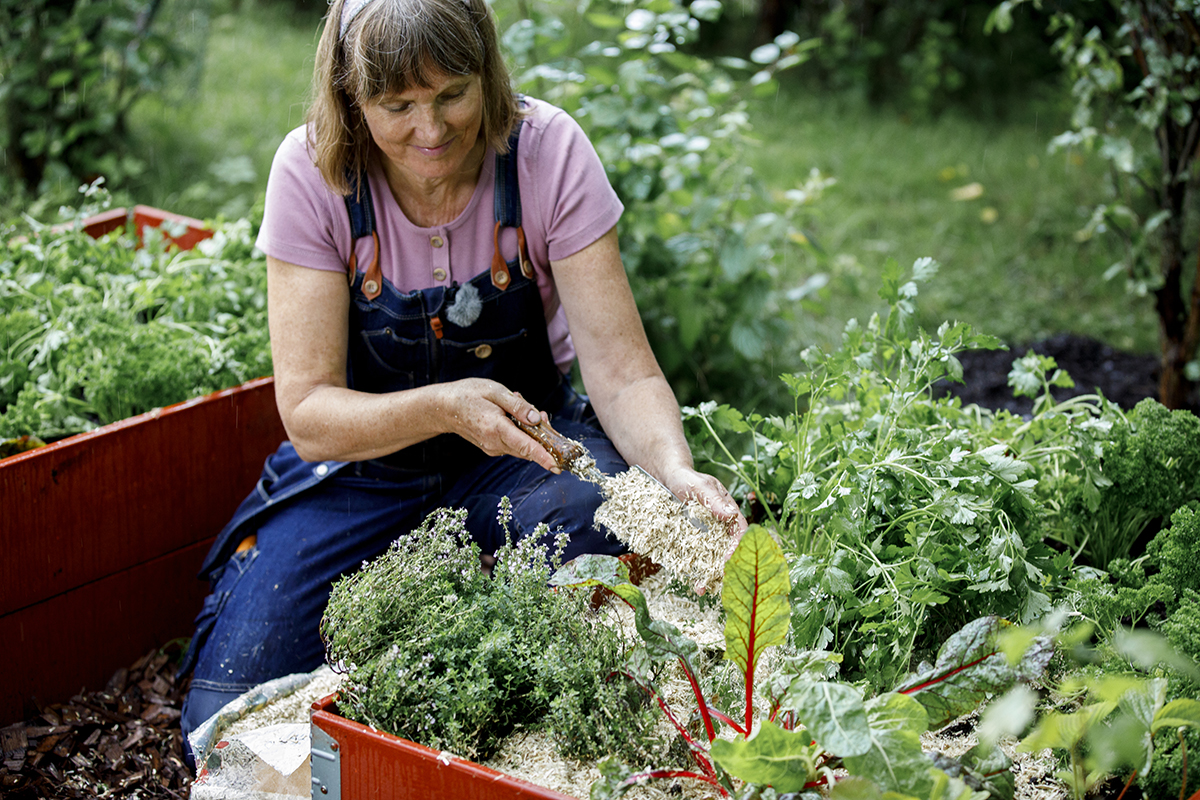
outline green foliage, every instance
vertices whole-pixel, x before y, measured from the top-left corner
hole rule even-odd
[[[847,675],[881,689],[899,679],[914,653],[930,653],[943,637],[976,616],[993,613],[1032,623],[1050,608],[1050,596],[1072,563],[1045,546],[1036,495],[1040,475],[1052,468],[1068,469],[1074,442],[1064,433],[1072,419],[1091,420],[1091,406],[1050,407],[1032,421],[961,406],[957,400],[935,396],[934,385],[941,379],[962,379],[956,353],[971,347],[995,347],[997,342],[962,325],[944,324],[933,336],[913,326],[918,282],[931,277],[937,265],[922,258],[910,276],[891,263],[880,295],[890,304],[886,316],[874,315],[867,325],[848,323],[842,349],[829,355],[810,347],[803,355],[810,370],[784,378],[795,399],[795,412],[785,417],[747,415],[712,402],[684,410],[698,457],[733,477],[734,491],[776,527],[791,558],[793,642],[801,649],[832,648],[844,655]]]
[[[822,46],[816,53],[815,71],[825,86],[862,93],[873,103],[890,103],[913,117],[931,116],[953,107],[994,113],[1003,109],[1003,101],[1054,75],[1057,67],[1036,24],[1022,24],[1003,43],[985,35],[984,24],[993,3],[922,0],[838,2],[830,0],[801,4],[795,16],[796,29],[804,35],[819,37]]]
[[[0,253],[0,439],[24,435],[59,436],[78,432],[270,374],[271,364],[266,316],[265,263],[252,247],[255,224],[245,219],[217,226],[215,236],[188,252],[166,247],[160,231],[147,229],[144,249],[136,249],[132,235],[111,233],[96,241],[69,223],[65,229],[9,226],[2,233],[7,245]],[[78,218],[98,209],[90,205]]]
[[[1056,774],[1070,789],[1074,798],[1082,798],[1104,778],[1118,769],[1132,770],[1144,775],[1150,771],[1155,759],[1156,739],[1170,737],[1178,728],[1200,728],[1200,701],[1183,698],[1168,701],[1168,681],[1164,678],[1147,678],[1128,673],[1089,678],[1071,677],[1060,688],[1062,694],[1075,697],[1076,708],[1069,711],[1050,710],[1043,714],[1034,728],[1020,743],[1018,750],[1028,752],[1049,748],[1065,752],[1067,766]]]
[[[744,163],[744,152],[754,144],[746,108],[751,96],[776,91],[775,75],[804,61],[808,45],[787,33],[743,59],[708,60],[685,51],[695,40],[702,20],[717,19],[720,3],[665,0],[637,7],[610,0],[597,0],[573,17],[562,5],[548,2],[522,3],[516,11],[500,6],[504,45],[515,61],[519,88],[569,110],[586,130],[626,208],[621,227],[621,251],[651,344],[676,393],[687,403],[713,397],[756,402],[777,389],[768,377],[789,361],[789,320],[804,298],[799,293],[791,298],[780,291],[780,265],[790,260],[810,261],[817,255],[802,227],[808,208],[831,182],[816,172],[777,201]]]
[[[1104,490],[1097,493],[1087,481],[1059,487],[1065,512],[1060,527],[1053,533],[1097,567],[1104,568],[1114,559],[1128,557],[1136,541],[1154,521],[1167,519],[1173,512],[1191,500],[1200,499],[1200,418],[1185,410],[1171,411],[1153,399],[1144,399],[1128,414],[1115,417],[1105,441],[1098,444],[1102,474],[1092,481]]]
[[[139,172],[145,164],[126,147],[125,119],[136,100],[161,88],[168,72],[196,55],[183,49],[177,32],[154,18],[162,3],[143,0],[72,0],[65,2],[4,0],[0,5],[0,104],[5,122],[0,129],[0,141],[9,178],[29,192],[37,192],[48,171],[63,170],[76,182],[103,175],[116,183]]]
[[[336,582],[321,627],[330,663],[348,674],[338,707],[345,716],[418,742],[474,759],[486,758],[515,727],[547,723],[564,753],[593,756],[604,747],[634,760],[662,754],[665,745],[654,741],[646,724],[644,705],[623,686],[606,684],[607,676],[619,665],[624,649],[618,633],[602,625],[588,610],[589,594],[546,589],[552,564],[538,541],[544,530],[500,549],[490,578],[480,570],[479,551],[464,527],[465,511],[441,509],[358,572]],[[591,729],[602,733],[588,742],[583,735]],[[502,522],[507,526],[510,509],[502,505]]]

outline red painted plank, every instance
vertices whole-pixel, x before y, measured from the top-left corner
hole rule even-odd
[[[144,205],[135,205],[132,210],[122,207],[113,209],[85,219],[78,223],[83,231],[94,238],[125,228],[132,217],[138,247],[142,247],[144,227],[160,227],[165,220],[184,226],[185,230],[177,235],[171,235],[164,231],[166,238],[183,250],[190,250],[201,241],[213,236],[215,232],[203,221]],[[52,231],[69,230],[73,223],[51,226]]]
[[[267,378],[106,426],[0,462],[0,553],[0,615],[7,614],[215,536],[256,482],[264,459],[286,437],[274,403],[273,380]]]
[[[333,712],[333,696],[313,705],[312,722],[336,740],[339,747],[342,800],[426,800],[430,798],[453,798],[457,800],[574,800],[567,795],[496,771],[455,756],[445,755],[429,748],[348,720]]]
[[[0,618],[0,642],[4,642],[4,655],[0,660],[0,726],[28,718],[38,709],[36,703],[64,702],[82,689],[101,690],[118,667],[129,666],[152,648],[192,634],[192,622],[208,590],[207,583],[193,578],[212,540],[206,540]]]

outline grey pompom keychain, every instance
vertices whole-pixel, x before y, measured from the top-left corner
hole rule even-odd
[[[455,325],[461,328],[468,327],[478,320],[482,310],[482,302],[477,288],[472,283],[467,283],[458,287],[452,302],[446,311],[446,318]]]

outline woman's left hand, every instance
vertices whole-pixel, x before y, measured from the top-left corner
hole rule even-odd
[[[707,506],[719,520],[723,521],[727,526],[732,538],[731,551],[748,527],[748,523],[734,500],[724,485],[713,476],[698,472],[693,469],[681,467],[662,477],[662,482],[679,498],[684,500],[695,499]]]

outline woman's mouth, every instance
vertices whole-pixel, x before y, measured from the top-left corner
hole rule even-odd
[[[449,150],[455,140],[452,139],[442,144],[431,147],[425,147],[417,145],[413,145],[414,149],[420,154],[426,157],[435,158],[442,155]]]

